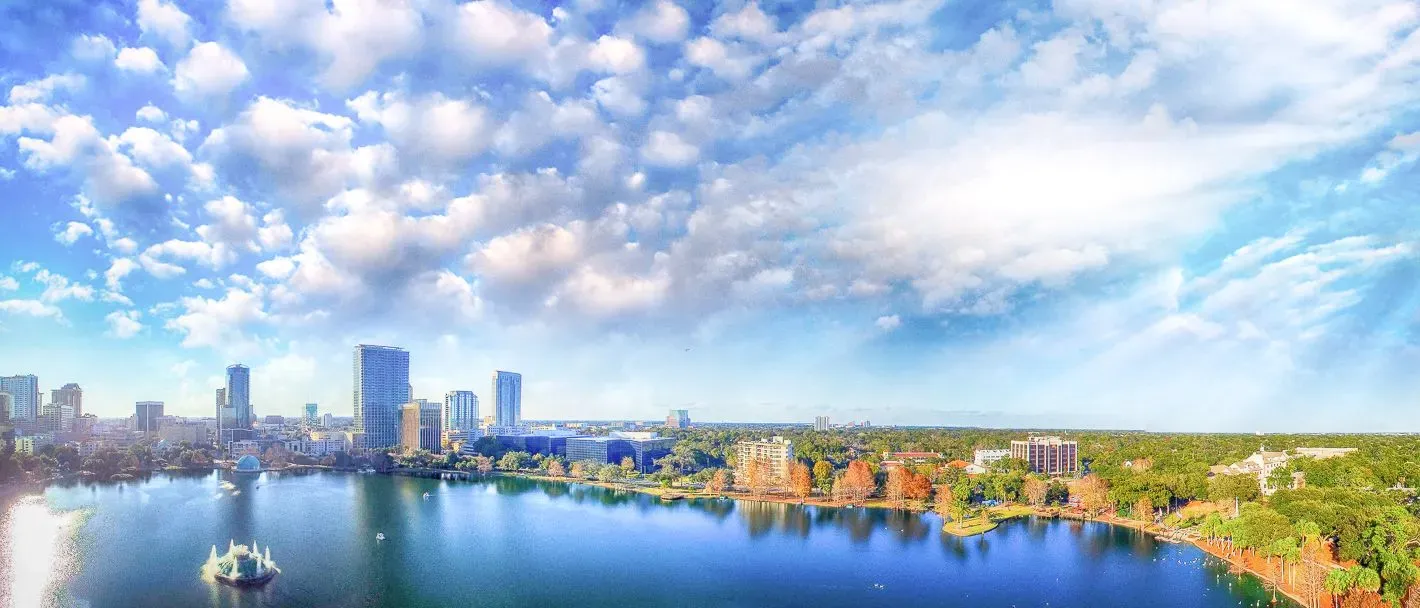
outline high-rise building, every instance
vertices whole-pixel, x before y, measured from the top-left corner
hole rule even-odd
[[[309,426],[315,426],[319,424],[318,411],[318,403],[307,403],[305,406],[305,412],[304,421]]]
[[[354,396],[353,409],[357,448],[372,449],[394,447],[400,443],[400,407],[411,402],[409,378],[409,352],[401,348],[375,345],[357,345],[354,350]]]
[[[79,417],[83,415],[82,402],[82,391],[77,383],[68,383],[59,389],[53,389],[51,392],[51,403],[62,406],[66,405],[71,407],[75,418]]]
[[[227,367],[226,386],[226,393],[228,405],[233,411],[235,429],[250,429],[255,422],[250,399],[250,371],[248,367],[240,364],[235,364]]]
[[[830,420],[828,416],[815,416],[814,431],[828,431],[830,428]]]
[[[420,399],[419,436],[419,448],[434,453],[442,453],[442,408],[440,403]]]
[[[12,400],[12,404],[9,419],[34,422],[39,414],[40,400],[37,377],[33,375],[18,375],[16,376],[0,377],[0,392],[10,393]]]
[[[147,433],[155,433],[158,429],[158,419],[163,417],[164,403],[160,401],[140,401],[135,403],[135,409],[134,430],[141,431]]]
[[[776,435],[768,441],[742,441],[736,444],[736,476],[744,476],[752,462],[761,462],[767,465],[771,480],[781,483],[787,483],[790,465],[795,461],[794,450],[792,441]]]
[[[1077,445],[1076,441],[1067,441],[1057,436],[1031,436],[1025,441],[1015,440],[1011,441],[1010,458],[1027,460],[1033,472],[1053,476],[1073,475],[1079,472],[1079,466]]]
[[[667,417],[666,422],[666,427],[682,429],[690,426],[690,420],[688,410],[682,409],[671,409]]]
[[[326,428],[330,428],[334,427],[334,417],[332,413],[328,412],[322,416],[322,426]]]
[[[215,390],[215,409],[216,431],[214,436],[214,440],[218,445],[222,445],[224,441],[223,436],[223,430],[230,424],[224,420],[225,411],[227,407],[226,392],[226,388],[219,388]]]
[[[456,390],[447,392],[444,399],[442,440],[447,440],[448,432],[469,431],[475,431],[479,429],[478,397],[471,391]]]
[[[521,374],[507,371],[495,371],[492,375],[492,383],[491,392],[494,403],[495,426],[502,427],[519,427],[521,422]]]
[[[72,431],[74,422],[73,407],[66,404],[52,403],[45,406],[44,413],[40,416],[44,430],[49,433],[68,433]]]
[[[8,392],[0,392],[0,424],[2,424],[9,421],[11,417],[10,415],[13,410],[13,396]]]
[[[399,440],[398,444],[401,451],[408,453],[416,451],[420,448],[421,405],[415,401],[402,406],[399,427]]]

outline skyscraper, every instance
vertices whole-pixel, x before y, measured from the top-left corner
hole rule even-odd
[[[421,403],[411,402],[400,407],[399,436],[398,444],[402,452],[409,453],[414,452],[420,449]]]
[[[233,410],[234,428],[241,429],[250,429],[254,422],[250,398],[250,369],[242,364],[235,364],[227,367],[226,386],[227,405]]]
[[[135,412],[134,429],[148,433],[158,431],[158,419],[163,417],[164,403],[160,401],[140,401],[135,403]]]
[[[409,378],[409,353],[402,348],[371,345],[359,345],[354,348],[353,369],[354,389],[353,393],[354,431],[358,437],[357,447],[370,449],[396,446],[399,442],[400,407],[411,402]]]
[[[12,412],[13,404],[13,396],[7,392],[0,392],[0,424],[6,422],[11,418],[10,413]]]
[[[307,403],[305,406],[305,423],[309,426],[315,426],[319,424],[318,411],[318,403]]]
[[[478,430],[479,426],[478,397],[471,391],[463,391],[458,390],[447,392],[444,399],[444,408],[443,412],[444,432],[453,431],[465,431]]]
[[[39,414],[40,400],[37,377],[33,375],[16,375],[18,376],[0,377],[0,392],[5,392],[10,394],[12,398],[12,404],[10,412],[10,419],[34,422]]]
[[[492,375],[492,393],[495,409],[495,426],[502,427],[515,427],[521,424],[521,375],[517,373],[504,371],[495,371]]]
[[[73,410],[73,416],[76,418],[83,415],[82,406],[82,391],[77,383],[68,383],[59,389],[53,389],[51,392],[51,403],[58,406],[70,406]]]
[[[814,426],[815,431],[828,431],[830,428],[830,420],[828,416],[816,416]]]
[[[419,448],[436,454],[442,452],[442,409],[439,403],[421,399],[417,401],[420,405],[419,424]]]
[[[682,409],[671,409],[666,420],[666,426],[672,428],[688,428],[690,424],[690,419],[688,414],[688,410]]]

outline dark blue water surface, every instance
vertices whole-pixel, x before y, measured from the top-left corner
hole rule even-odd
[[[1224,565],[1191,546],[1159,543],[1140,533],[1103,524],[1034,519],[1016,520],[984,535],[964,539],[942,534],[937,516],[872,509],[837,509],[732,501],[661,501],[653,497],[586,486],[502,478],[476,482],[317,472],[239,478],[225,472],[199,476],[158,476],[134,482],[50,487],[42,497],[8,502],[0,534],[6,589],[0,599],[15,605],[91,606],[105,608],[172,606],[412,607],[471,606],[693,606],[1229,607],[1265,605],[1269,598],[1255,578],[1230,576]],[[224,551],[229,539],[268,547],[283,572],[263,590],[237,590],[202,581],[198,571],[215,543]]]

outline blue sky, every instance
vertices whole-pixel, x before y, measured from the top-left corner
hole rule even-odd
[[[363,342],[409,347],[415,395],[433,398],[456,388],[485,393],[493,368],[523,372],[527,418],[655,418],[685,406],[696,420],[810,421],[814,415],[897,424],[1146,428],[1158,430],[1420,430],[1420,215],[1415,204],[1420,137],[1420,9],[1407,2],[1237,2],[1066,0],[1053,3],[888,2],[540,3],[503,0],[235,0],[197,3],[15,1],[0,13],[0,372],[38,374],[44,390],[79,381],[90,412],[126,416],[135,400],[163,399],[176,414],[206,415],[226,363],[249,364],[257,413],[295,414],[306,401],[349,414],[351,346]]]

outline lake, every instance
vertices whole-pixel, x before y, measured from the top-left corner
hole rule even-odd
[[[157,475],[131,482],[50,486],[42,496],[7,500],[0,524],[0,606],[187,607],[252,607],[633,606],[860,606],[1061,607],[1136,606],[1205,608],[1267,605],[1268,595],[1255,578],[1230,576],[1225,564],[1188,545],[1159,543],[1136,531],[1101,524],[1031,518],[1012,521],[985,535],[964,539],[942,534],[938,516],[876,509],[839,509],[721,500],[663,502],[651,496],[581,485],[502,478],[471,482],[326,472],[272,473],[250,476],[218,472],[200,475]],[[238,590],[202,581],[198,570],[215,544],[224,552],[229,539],[268,548],[282,572],[264,589]]]

